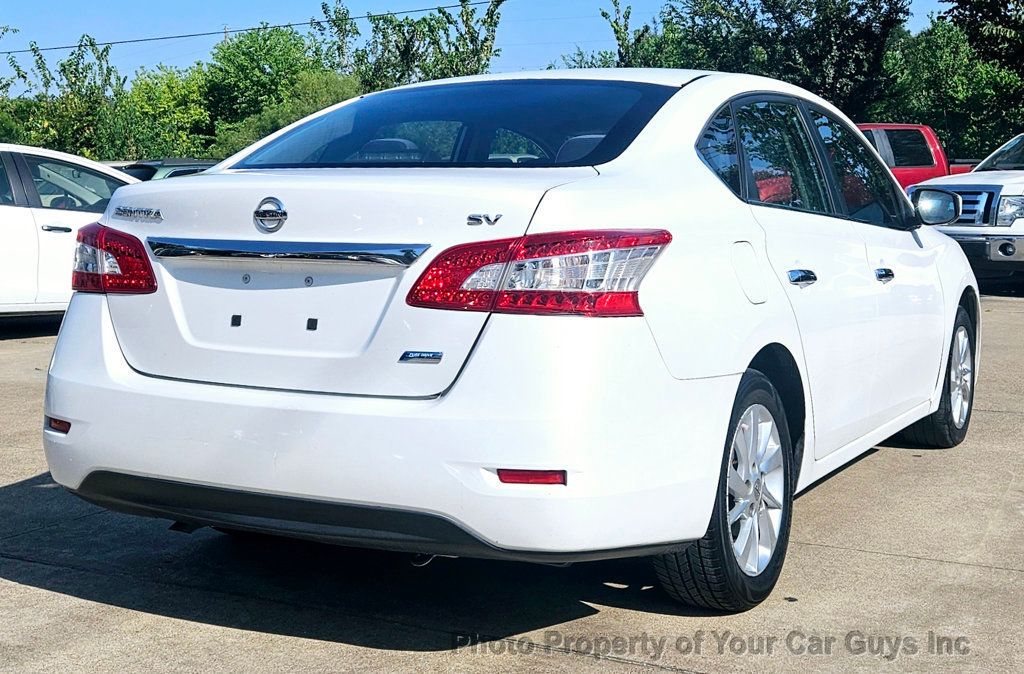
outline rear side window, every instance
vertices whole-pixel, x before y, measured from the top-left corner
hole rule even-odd
[[[918,167],[934,165],[934,159],[923,133],[918,130],[909,129],[895,130],[890,129],[885,131],[889,143],[892,150],[895,167]]]
[[[707,164],[724,183],[739,197],[741,181],[737,149],[735,128],[731,112],[728,106],[718,112],[715,117],[704,130],[697,144],[697,149]]]
[[[812,111],[813,124],[821,138],[835,174],[837,183],[848,215],[855,220],[881,226],[899,226],[909,215],[909,207],[896,187],[888,171],[868,148],[847,126],[823,113]]]
[[[743,150],[745,178],[748,182],[748,200],[755,202],[820,213],[829,213],[825,179],[815,155],[798,107],[793,103],[777,101],[763,101],[743,104],[736,109],[736,121]]]
[[[582,166],[605,163],[621,154],[678,88],[644,83],[579,80],[515,80],[418,86],[367,95],[301,125],[261,147],[237,164],[235,168],[426,167],[493,167]]]

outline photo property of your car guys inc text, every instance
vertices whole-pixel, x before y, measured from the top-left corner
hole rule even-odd
[[[0,13],[0,317],[0,672],[593,671],[1024,671],[1024,479],[1015,459],[1024,445],[1024,9],[1020,0],[435,0],[263,0],[143,4],[114,0],[88,10],[61,0],[47,10],[14,4]]]

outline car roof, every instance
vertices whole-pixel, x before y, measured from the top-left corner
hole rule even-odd
[[[406,85],[398,89],[423,87],[441,84],[498,81],[537,80],[596,80],[645,83],[680,87],[703,76],[714,74],[725,74],[712,71],[662,68],[586,68],[582,69],[557,69],[533,71],[520,71],[469,76],[422,82]]]
[[[46,157],[84,166],[109,176],[128,182],[139,182],[138,180],[114,167],[80,156],[39,147],[5,143],[0,143],[0,152],[11,152]]]

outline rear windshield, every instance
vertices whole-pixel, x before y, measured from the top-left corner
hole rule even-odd
[[[518,167],[598,165],[620,155],[678,88],[641,83],[580,80],[519,80],[510,81],[446,84],[388,91],[366,96],[293,129],[244,158],[234,168],[432,167]]]

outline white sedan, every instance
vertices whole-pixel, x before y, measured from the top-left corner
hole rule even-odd
[[[69,265],[76,247],[76,233],[81,226],[92,223],[106,208],[115,190],[137,180],[114,169],[81,157],[29,146],[0,144],[0,226],[5,236],[6,257],[0,268],[0,315],[45,313],[64,311],[71,297]]]
[[[182,531],[207,526],[415,553],[559,563],[628,556],[651,556],[668,593],[681,601],[723,610],[744,610],[765,599],[779,576],[787,547],[794,495],[896,432],[923,446],[950,447],[962,441],[970,424],[980,317],[977,283],[957,243],[927,225],[954,221],[961,205],[953,194],[921,189],[912,204],[856,127],[836,108],[809,92],[773,80],[743,75],[671,70],[578,70],[477,77],[423,84],[358,97],[287,128],[193,179],[135,185],[118,191],[100,222],[80,231],[71,302],[49,371],[44,442],[53,478],[73,492],[110,509],[173,520]]]

